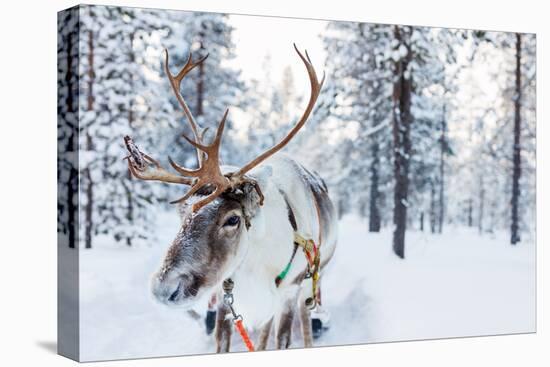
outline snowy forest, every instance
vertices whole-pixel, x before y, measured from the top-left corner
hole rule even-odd
[[[475,227],[481,236],[507,229],[511,244],[519,243],[523,236],[534,237],[535,208],[535,35],[341,22],[331,22],[320,36],[325,49],[327,82],[307,129],[288,150],[322,175],[328,183],[340,214],[358,212],[370,232],[393,226],[393,247],[398,256],[405,257],[406,229],[442,233],[447,225]],[[216,123],[227,106],[248,117],[235,122],[229,114],[229,134],[222,153],[225,162],[237,165],[273,144],[293,123],[305,97],[297,91],[292,70],[287,67],[280,76],[271,74],[268,52],[262,61],[266,73],[263,79],[246,80],[231,62],[237,50],[232,38],[233,26],[226,15],[90,6],[80,18],[80,35],[73,37],[72,51],[80,56],[78,70],[79,90],[66,90],[58,108],[60,116],[76,112],[80,118],[78,140],[82,227],[78,237],[85,248],[93,248],[94,237],[103,234],[129,246],[150,241],[158,203],[165,203],[174,188],[132,180],[121,161],[124,153],[121,135],[132,133],[145,151],[155,151],[160,158],[170,155],[193,166],[193,150],[178,134],[187,129],[162,69],[162,48],[173,50],[173,64],[180,65],[191,51],[196,58],[209,54],[208,61],[184,82],[191,108],[204,128]],[[60,178],[66,187],[73,187],[77,174]],[[60,81],[65,81],[70,69],[60,67]],[[59,218],[65,218],[72,210],[60,206]],[[293,61],[292,48],[288,46],[289,63]],[[61,34],[66,43],[70,43],[70,34]],[[72,227],[58,229],[68,234]]]
[[[529,34],[347,22],[307,21],[318,29],[316,45],[298,44],[308,50],[317,70],[326,72],[325,84],[309,122],[284,151],[324,177],[341,219],[338,259],[345,268],[348,248],[366,249],[375,243],[379,251],[389,251],[397,266],[423,257],[419,247],[434,244],[440,250],[452,242],[449,254],[468,249],[469,259],[483,253],[485,262],[500,252],[527,246],[529,290],[531,286],[535,235],[536,115],[536,38]],[[117,266],[125,259],[140,265],[150,249],[160,255],[178,229],[178,213],[169,200],[183,195],[182,188],[137,180],[128,173],[122,136],[130,134],[143,150],[166,162],[169,155],[189,168],[196,164],[194,149],[180,135],[192,135],[170,87],[163,69],[163,48],[170,51],[170,66],[177,69],[191,52],[196,60],[208,54],[208,59],[186,78],[181,88],[198,123],[212,132],[226,108],[230,108],[221,155],[224,163],[239,166],[278,141],[292,127],[308,100],[306,74],[292,47],[293,34],[284,34],[289,41],[285,55],[274,55],[269,44],[257,45],[264,56],[250,60],[238,39],[239,24],[247,16],[131,8],[84,6],[59,18],[59,66],[58,144],[61,152],[79,152],[77,162],[67,154],[58,154],[59,196],[65,198],[58,203],[58,232],[67,237],[68,247],[78,247],[94,266],[80,263],[90,273],[80,280],[89,285],[112,274],[104,251],[118,255]],[[83,322],[96,323],[100,310],[95,307]],[[258,74],[247,73],[248,64],[260,65]],[[344,340],[329,336],[325,344],[341,344]],[[374,334],[353,341],[383,340]],[[105,344],[90,354],[109,351]],[[96,305],[98,300],[84,297],[83,302]],[[274,65],[274,61],[283,59],[288,65]],[[523,256],[506,252],[506,259]],[[106,315],[115,307],[105,306]]]

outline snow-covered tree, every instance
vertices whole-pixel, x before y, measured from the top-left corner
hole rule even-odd
[[[381,162],[388,159],[390,141],[388,136],[391,106],[391,90],[388,86],[389,74],[386,65],[380,62],[385,50],[384,43],[387,27],[367,24],[334,22],[329,24],[323,39],[327,55],[326,68],[328,76],[311,125],[316,124],[311,130],[310,145],[315,146],[315,141],[322,140],[317,149],[308,149],[309,160],[323,176],[329,177],[328,181],[337,200],[341,214],[351,211],[354,207],[369,217],[369,230],[379,231],[385,212],[382,208],[386,201],[387,188],[386,181],[390,179],[389,172]],[[343,165],[335,166],[326,164],[332,154],[332,158],[339,157]],[[335,148],[327,151],[326,144]]]
[[[349,212],[359,212],[371,232],[377,232],[386,227],[394,230],[393,245],[396,255],[405,257],[405,230],[420,229],[440,234],[448,224],[476,227],[481,234],[510,228],[512,243],[533,232],[535,196],[535,36],[529,35],[331,21],[322,35],[327,78],[309,122],[284,151],[299,156],[301,161],[324,177],[341,216]],[[297,92],[291,68],[272,68],[269,55],[261,66],[265,74],[257,80],[243,80],[232,62],[236,56],[232,24],[228,15],[143,9],[81,6],[80,34],[73,36],[64,27],[60,33],[60,101],[58,112],[61,122],[59,139],[67,149],[80,147],[81,238],[85,247],[92,247],[93,237],[103,234],[130,245],[150,239],[155,213],[153,203],[180,195],[185,188],[162,184],[152,185],[132,179],[127,171],[122,136],[130,134],[140,149],[165,162],[168,155],[189,168],[196,164],[195,149],[181,138],[181,133],[192,134],[164,72],[163,48],[170,52],[169,67],[173,73],[183,66],[190,52],[195,60],[208,54],[208,58],[182,80],[181,92],[202,128],[209,128],[208,141],[227,107],[230,112],[221,154],[225,162],[238,165],[268,148],[286,134],[302,110],[304,96]],[[64,155],[60,155],[59,176],[65,195],[76,196],[77,169]],[[59,230],[75,240],[76,236],[70,215],[71,200],[58,204]],[[80,81],[79,93],[66,87],[66,80]],[[59,24],[76,23],[77,16],[64,15]],[[70,125],[78,112],[80,116],[78,136]],[[70,56],[79,54],[79,68],[70,65]],[[313,53],[313,63],[320,66]]]
[[[404,256],[404,235],[407,223],[407,210],[418,213],[423,220],[427,192],[429,197],[432,221],[437,220],[438,228],[442,229],[444,206],[443,188],[444,158],[451,151],[446,130],[446,119],[452,83],[445,65],[452,65],[455,59],[454,48],[460,44],[458,32],[442,29],[334,22],[329,25],[324,40],[328,56],[327,67],[333,80],[332,90],[327,93],[335,95],[336,103],[332,104],[329,114],[338,121],[325,123],[341,125],[338,130],[347,131],[349,136],[342,135],[338,143],[346,169],[339,176],[342,184],[335,185],[340,197],[345,198],[344,207],[356,203],[365,216],[368,209],[370,231],[378,231],[393,207],[393,220],[395,224],[394,246],[399,256]],[[393,187],[393,203],[388,200]],[[349,180],[350,175],[356,179]]]
[[[161,160],[169,154],[187,164],[195,155],[190,145],[184,143],[180,136],[182,131],[188,132],[188,127],[173,95],[164,71],[163,48],[171,51],[170,67],[174,69],[182,67],[188,54],[192,52],[195,59],[208,52],[208,60],[184,80],[181,90],[202,127],[211,127],[218,123],[226,107],[243,106],[240,92],[242,88],[238,71],[226,66],[226,62],[234,57],[231,30],[225,15],[97,6],[83,6],[80,27],[80,100],[80,130],[79,134],[82,218],[81,234],[86,248],[91,248],[93,236],[104,234],[129,245],[152,239],[156,201],[164,201],[183,189],[166,185],[152,185],[132,178],[128,173],[124,156],[123,135],[131,135],[144,152],[154,152]],[[229,156],[233,150],[232,139],[226,139],[222,155]]]
[[[80,52],[81,58],[80,133],[82,205],[84,223],[82,236],[85,240],[85,248],[91,248],[93,235],[104,233],[130,245],[137,240],[148,238],[153,216],[154,187],[131,179],[122,160],[124,152],[121,137],[126,134],[134,135],[144,149],[154,146],[154,131],[162,131],[162,127],[167,125],[173,114],[172,106],[160,85],[160,63],[152,61],[152,57],[158,57],[160,46],[154,38],[154,32],[158,30],[158,18],[163,17],[163,12],[130,8],[83,6],[80,11],[87,13],[81,17],[81,33]]]
[[[78,41],[79,37],[78,16],[78,7],[59,13],[58,21],[58,103],[57,107],[58,157],[57,167],[58,193],[57,215],[58,221],[58,232],[67,236],[68,246],[74,249],[77,245],[78,225],[77,217],[78,213],[78,88]]]
[[[535,117],[534,113],[535,37],[526,33],[521,35],[519,72],[520,81],[518,94],[517,38],[516,34],[478,31],[470,33],[467,47],[470,51],[469,56],[460,62],[464,65],[459,73],[460,92],[455,94],[459,100],[460,108],[455,108],[455,115],[451,124],[458,153],[453,158],[449,173],[454,195],[451,211],[454,219],[463,224],[476,227],[481,234],[510,227],[512,237],[517,240],[521,234],[532,234],[535,203],[534,189],[535,153]],[[520,177],[515,187],[517,196],[513,194],[515,174],[519,171],[514,169],[514,141],[517,137],[520,141]],[[514,220],[513,197],[517,200],[515,234],[512,228]],[[519,131],[515,129],[518,100],[520,109]],[[520,95],[519,100],[514,97]]]
[[[231,128],[234,124],[232,110],[246,107],[245,86],[240,77],[240,71],[229,66],[228,62],[235,57],[232,35],[233,29],[227,20],[228,16],[224,14],[193,12],[170,12],[169,16],[173,22],[180,25],[177,31],[162,42],[164,47],[170,50],[170,67],[175,71],[184,65],[189,54],[196,60],[208,55],[207,59],[194,70],[183,80],[181,88],[183,94],[188,105],[201,128],[209,128],[206,139],[210,139],[226,109],[230,109],[227,121],[227,135],[224,139],[222,157],[224,161],[234,161],[233,156],[239,154],[239,148],[235,147],[234,136]],[[179,133],[174,132],[172,144],[167,145],[171,148],[168,153],[190,167],[196,164],[194,157],[194,149],[181,138]],[[181,120],[184,116],[180,114],[177,119],[182,122],[179,126],[188,136],[192,136],[189,125]],[[172,97],[173,106],[177,106],[176,98]]]

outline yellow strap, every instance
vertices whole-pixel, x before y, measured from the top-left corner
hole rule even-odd
[[[313,251],[314,247],[314,241],[311,239],[307,239],[302,236],[296,232],[294,232],[294,242],[297,244],[306,251],[310,252]]]
[[[312,271],[311,275],[312,277],[312,297],[305,301],[307,306],[309,300],[310,302],[309,307],[313,308],[316,307],[318,301],[317,296],[317,292],[318,284],[320,276],[319,269],[320,271],[320,254],[322,238],[321,220],[321,216],[320,209],[314,196],[313,199],[317,213],[319,224],[319,240],[317,250],[315,253],[315,257],[312,260],[313,263],[311,263],[307,260],[309,264],[308,267],[309,271]],[[315,244],[313,239],[307,239],[303,237],[295,231],[294,234],[294,242],[304,250],[308,254],[314,251]]]

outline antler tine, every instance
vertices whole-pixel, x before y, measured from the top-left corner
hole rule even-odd
[[[304,112],[299,120],[286,136],[278,143],[248,163],[232,175],[235,178],[241,177],[253,168],[280,150],[292,139],[303,126],[307,120],[314,106],[322,88],[325,78],[325,74],[323,71],[323,76],[320,83],[318,80],[317,75],[307,51],[305,51],[305,56],[300,52],[295,43],[293,47],[304,64],[308,73],[311,86],[311,92],[308,104]]]
[[[192,53],[189,54],[185,64],[175,76],[170,72],[168,64],[169,64],[169,53],[167,49],[164,49],[165,55],[165,62],[164,64],[166,73],[172,80],[176,81],[176,87],[180,86],[183,79],[190,71],[203,62],[208,58],[209,54],[206,55],[195,62],[192,61]]]
[[[196,170],[190,170],[180,165],[173,161],[171,157],[169,155],[168,159],[171,166],[179,173],[186,176],[197,177],[200,175],[200,168]]]
[[[318,83],[318,87],[315,91],[316,99],[319,94],[325,79],[325,73],[323,70],[323,76],[320,83],[318,81],[316,72],[313,66],[307,50],[305,50],[305,58],[297,48],[295,43],[294,48],[304,63],[308,72],[308,76],[309,76],[312,89],[312,95],[314,92],[314,85]]]
[[[185,134],[181,134],[182,137],[193,146],[198,149],[199,154],[201,151],[205,152],[208,150],[208,146],[199,143],[186,136]]]
[[[197,181],[193,187],[181,198],[171,203],[180,203],[186,200],[195,193],[202,187],[209,185],[213,185],[214,191],[202,199],[193,204],[193,212],[198,210],[212,201],[222,193],[231,187],[231,182],[220,170],[219,151],[226,121],[229,110],[227,108],[218,126],[215,138],[211,144],[205,145],[194,141],[185,135],[182,135],[188,142],[207,155],[200,168],[196,170],[189,170],[179,165],[169,158],[170,163],[175,170],[184,175],[189,176],[196,177]]]
[[[213,201],[227,189],[227,187],[214,186],[216,187],[214,191],[209,195],[205,198],[193,204],[192,210],[195,212],[199,210],[199,209]],[[188,198],[182,198],[182,201],[184,201]]]
[[[181,203],[185,201],[199,190],[202,186],[203,185],[196,184],[196,185],[192,187],[188,190],[184,196],[178,199],[171,201],[170,204],[176,204]]]
[[[192,208],[194,212],[213,201],[220,195],[228,190],[233,190],[244,184],[252,185],[258,194],[260,206],[263,202],[263,195],[257,182],[253,179],[245,176],[247,172],[284,147],[293,138],[306,122],[314,107],[323,85],[325,78],[324,72],[320,83],[308,53],[302,54],[294,43],[294,48],[307,70],[311,86],[311,91],[309,101],[302,115],[295,125],[281,141],[235,172],[223,174],[220,165],[220,148],[226,121],[229,112],[227,108],[219,123],[213,141],[209,144],[205,144],[203,140],[206,129],[200,130],[179,90],[183,79],[190,71],[205,60],[208,55],[194,63],[190,54],[182,69],[174,76],[168,68],[169,55],[166,49],[164,66],[172,88],[191,126],[195,140],[181,134],[189,143],[197,149],[197,156],[199,163],[199,169],[191,170],[177,164],[168,156],[170,164],[181,176],[175,175],[165,170],[158,161],[141,152],[129,137],[125,137],[126,146],[129,152],[128,165],[131,174],[137,178],[145,180],[154,180],[191,185],[191,187],[185,195],[171,203],[181,203],[204,188],[204,197],[193,203]]]
[[[177,80],[177,86],[180,86],[183,79],[190,71],[203,62],[208,58],[209,54],[206,55],[195,62],[192,61],[192,55],[190,52],[185,64],[181,69],[176,76],[170,73],[167,67],[169,56],[168,52],[165,48],[166,55],[165,64],[166,69],[173,79]]]
[[[195,140],[200,143],[202,142],[202,137],[199,133],[200,129],[180,91],[181,82],[188,73],[197,66],[206,60],[209,55],[206,55],[195,62],[192,61],[192,54],[190,53],[185,64],[175,76],[170,72],[168,64],[169,64],[169,54],[167,49],[164,49],[165,57],[164,67],[174,93],[180,105],[181,106],[194,134]],[[197,159],[200,166],[203,160],[203,154],[197,149]]]
[[[218,151],[219,151],[219,147],[221,143],[221,140],[225,126],[226,119],[228,114],[229,110],[227,107],[226,109],[223,116],[218,125],[217,132],[216,130],[216,135],[212,144],[212,146],[216,146]]]
[[[130,173],[135,177],[142,180],[151,180],[163,182],[172,183],[191,185],[194,182],[185,177],[175,175],[165,170],[161,167],[157,167],[154,171],[150,172],[146,171],[141,171],[134,167],[132,162],[128,158],[128,165]]]
[[[189,185],[193,185],[197,179],[179,176],[169,172],[162,167],[159,162],[146,154],[140,151],[129,136],[125,136],[124,141],[129,154],[129,156],[125,158],[128,162],[128,168],[131,174],[135,177],[142,180],[152,180],[170,183],[175,183]],[[136,162],[142,162],[141,165]]]
[[[216,153],[214,152],[219,152],[219,148],[221,144],[221,140],[223,133],[227,116],[229,111],[227,108],[218,126],[214,140],[210,145],[205,145],[192,140],[184,134],[181,135],[187,140],[190,144],[211,156]]]

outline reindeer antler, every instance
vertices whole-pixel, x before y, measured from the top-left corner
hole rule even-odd
[[[189,191],[181,198],[170,203],[177,203],[185,201],[192,195],[204,186],[209,185],[214,186],[214,191],[206,197],[193,205],[194,212],[209,203],[222,193],[231,187],[231,183],[227,177],[223,175],[220,168],[219,155],[220,146],[226,119],[228,112],[227,108],[219,124],[214,141],[209,145],[203,145],[192,140],[185,135],[182,135],[188,142],[202,152],[207,154],[201,165],[197,170],[190,170],[181,166],[176,163],[169,157],[169,161],[173,168],[179,173],[185,176],[197,177],[197,181]]]
[[[263,202],[263,195],[256,181],[245,175],[249,171],[286,146],[290,141],[304,125],[311,113],[321,90],[325,77],[324,73],[320,83],[307,51],[303,56],[294,43],[294,48],[306,67],[311,85],[310,99],[302,116],[286,136],[278,143],[251,161],[235,172],[225,174],[221,172],[219,155],[222,137],[228,110],[226,110],[218,126],[215,137],[212,143],[208,145],[204,144],[198,125],[194,119],[183,97],[179,91],[182,79],[195,67],[204,61],[207,56],[194,63],[190,54],[184,66],[176,76],[170,73],[168,67],[168,54],[166,50],[165,67],[172,88],[191,126],[195,139],[191,139],[184,134],[182,136],[197,149],[197,155],[199,162],[199,169],[191,170],[181,166],[168,157],[171,165],[181,176],[174,175],[163,169],[157,161],[137,149],[129,137],[125,137],[126,146],[130,154],[128,161],[130,172],[137,178],[147,180],[155,180],[173,183],[180,183],[192,186],[184,196],[171,203],[178,203],[186,200],[202,188],[211,187],[211,191],[202,199],[193,204],[192,210],[196,211],[211,202],[224,192],[235,189],[245,184],[250,184],[258,193],[261,206]]]
[[[283,148],[297,133],[304,125],[313,109],[322,88],[325,78],[324,72],[320,83],[319,82],[310,58],[306,50],[305,52],[305,56],[300,52],[295,43],[294,45],[295,50],[303,62],[307,70],[311,86],[311,92],[308,104],[302,116],[288,134],[278,143],[248,163],[236,172],[233,176],[242,176],[249,171]]]
[[[157,160],[140,151],[133,141],[130,136],[125,136],[124,141],[129,154],[126,158],[128,162],[128,167],[133,176],[139,179],[146,180],[154,180],[163,182],[174,183],[189,185],[193,185],[195,180],[192,178],[183,177],[169,172],[164,169]]]
[[[191,127],[196,141],[202,144],[202,138],[205,131],[201,134],[199,133],[200,129],[181,93],[181,83],[184,77],[193,69],[204,62],[208,58],[208,54],[201,58],[195,62],[192,61],[192,54],[190,53],[185,64],[175,76],[170,72],[168,64],[169,62],[169,54],[167,49],[164,49],[165,57],[164,67],[173,91]],[[197,158],[199,166],[202,162],[204,157],[200,150],[197,148]]]

